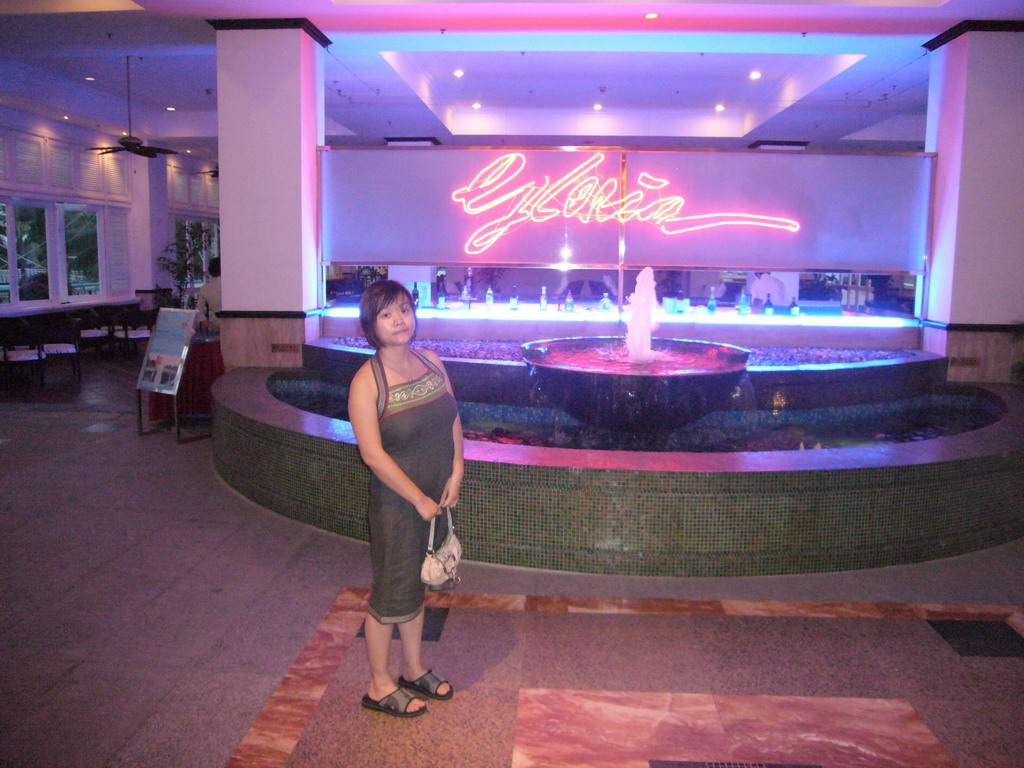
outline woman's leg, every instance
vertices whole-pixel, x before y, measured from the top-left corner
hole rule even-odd
[[[421,651],[422,645],[422,635],[425,610],[419,613],[416,618],[398,625],[402,645],[404,665],[403,670],[403,677],[409,681],[415,681],[427,671],[422,661]],[[445,695],[451,688],[446,681],[437,689],[438,695]]]
[[[382,624],[368,613],[364,623],[364,631],[371,676],[368,695],[376,701],[395,691],[397,686],[388,668],[390,643],[393,630],[391,624]],[[407,711],[417,711],[427,704],[420,699],[414,699],[408,706]],[[403,650],[405,645],[404,625],[399,625],[403,641]],[[418,619],[422,629],[422,611]]]

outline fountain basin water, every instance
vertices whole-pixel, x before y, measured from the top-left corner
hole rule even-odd
[[[745,369],[750,350],[728,344],[691,340],[653,338],[650,342],[651,358],[643,362],[630,361],[622,336],[549,339],[523,344],[523,358],[530,367],[531,377],[544,398],[585,423],[646,432],[670,430],[690,423],[713,411],[732,409]]]

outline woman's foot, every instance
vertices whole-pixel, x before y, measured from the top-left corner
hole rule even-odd
[[[361,703],[362,707],[400,718],[411,718],[426,714],[426,703],[415,697],[405,689],[399,687],[390,693],[378,699],[374,698],[368,693],[363,696]]]
[[[452,699],[453,691],[449,682],[438,677],[429,669],[421,675],[410,681],[403,676],[399,676],[399,685],[423,696],[442,701]]]

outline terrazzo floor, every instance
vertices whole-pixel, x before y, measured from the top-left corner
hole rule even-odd
[[[209,439],[177,444],[172,434],[135,435],[135,393],[138,359],[87,353],[81,383],[55,367],[43,388],[19,381],[0,394],[0,767],[169,768],[380,766],[462,766],[667,768],[821,766],[1020,768],[1024,761],[1024,540],[948,560],[860,572],[734,579],[593,577],[467,563],[459,590],[429,595],[425,656],[457,689],[452,702],[431,702],[427,716],[404,722],[359,707],[367,674],[361,629],[369,586],[368,547],[272,514],[234,493],[213,472]]]

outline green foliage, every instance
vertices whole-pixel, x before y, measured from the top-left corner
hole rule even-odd
[[[175,293],[173,301],[175,306],[186,308],[195,307],[195,297],[191,294],[197,280],[204,272],[204,257],[210,250],[212,239],[212,224],[200,221],[179,220],[176,221],[175,241],[165,247],[164,253],[173,255],[162,255],[157,258],[158,266],[170,276]]]

